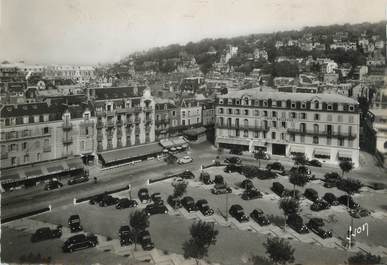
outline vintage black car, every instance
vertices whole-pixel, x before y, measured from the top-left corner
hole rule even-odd
[[[147,188],[143,188],[139,189],[138,193],[138,197],[141,203],[149,203],[151,199],[150,198],[149,192]]]
[[[308,228],[304,223],[302,217],[296,214],[290,214],[286,222],[287,224],[287,225],[297,232],[301,234],[309,233],[309,229]]]
[[[250,217],[256,222],[260,225],[262,226],[269,225],[271,223],[269,219],[264,213],[261,209],[255,209],[250,213]]]
[[[59,188],[63,187],[63,184],[57,180],[51,180],[45,185],[44,190],[48,191],[49,190],[59,189]]]
[[[119,234],[120,244],[121,246],[125,246],[130,245],[133,243],[133,235],[129,226],[127,225],[123,226],[121,226],[118,233]]]
[[[281,183],[277,182],[273,182],[271,189],[271,190],[279,196],[282,197],[283,194],[285,190],[284,186]]]
[[[119,200],[115,207],[117,208],[115,209],[119,209],[132,208],[137,207],[138,205],[137,201],[128,199],[129,198],[121,198],[123,199],[119,199]]]
[[[224,170],[224,172],[231,173],[236,172],[242,174],[242,166],[240,165],[233,164],[230,164],[226,165],[226,166]]]
[[[213,215],[214,214],[214,210],[209,207],[208,202],[208,201],[204,199],[201,199],[197,201],[196,204],[197,209],[204,215],[207,216]]]
[[[104,197],[108,195],[107,193],[102,193],[104,194],[99,194],[92,197],[89,201],[89,203],[93,205],[95,204],[99,204],[104,198]]]
[[[205,184],[208,185],[213,184],[213,182],[210,177],[210,174],[207,172],[202,172],[200,175],[200,181]]]
[[[241,182],[240,186],[241,188],[246,189],[253,189],[255,188],[253,182],[249,179],[245,179]]]
[[[330,208],[330,204],[324,200],[319,198],[319,199],[316,200],[310,207],[311,210],[314,211],[318,211],[325,210]]]
[[[150,233],[146,230],[140,233],[137,238],[138,238],[138,241],[141,245],[143,249],[143,250],[148,251],[153,249],[154,248],[154,244],[151,239]]]
[[[194,179],[195,177],[195,176],[190,170],[186,170],[184,171],[177,176],[180,177],[184,179]]]
[[[106,197],[105,195],[99,203],[100,208],[101,207],[105,207],[115,205],[118,203],[119,199],[110,195],[106,195]]]
[[[343,195],[339,197],[338,200],[340,203],[341,204],[347,206],[351,209],[359,208],[361,206],[358,203],[354,201],[352,197],[348,195]]]
[[[322,163],[318,160],[317,159],[313,159],[309,161],[306,163],[310,166],[318,167],[322,167]]]
[[[249,217],[245,214],[243,209],[242,206],[238,205],[239,204],[235,204],[231,206],[229,210],[229,214],[237,220],[242,223],[243,222],[247,222],[249,221]]]
[[[180,198],[176,197],[172,196],[174,195],[169,195],[167,199],[167,201],[170,206],[175,209],[181,208],[182,206]]]
[[[81,183],[86,182],[90,181],[89,180],[88,176],[78,176],[74,177],[68,180],[68,185],[72,185]]]
[[[244,200],[249,200],[256,199],[264,197],[263,196],[261,192],[254,188],[250,189],[245,190],[242,194],[241,197]]]
[[[48,227],[43,227],[36,230],[34,234],[32,234],[31,238],[31,242],[37,242],[50,239],[59,238],[62,236],[62,226],[60,225],[55,229],[51,229]]]
[[[98,239],[95,235],[91,234],[78,234],[69,238],[65,241],[63,246],[62,248],[63,252],[71,252],[82,249],[94,247],[98,244]]]
[[[217,195],[222,194],[231,193],[232,191],[232,189],[226,185],[224,184],[216,184],[213,186],[215,187],[211,189],[211,191],[212,193]]]
[[[267,164],[266,169],[270,170],[274,170],[282,172],[285,170],[284,166],[279,162],[275,162]]]
[[[151,198],[153,202],[153,203],[162,205],[163,203],[164,205],[164,202],[162,198],[160,193],[153,193],[151,196]]]
[[[183,207],[189,212],[193,211],[197,211],[198,210],[195,204],[195,202],[193,198],[189,196],[185,196],[187,197],[184,197],[181,201]]]
[[[217,184],[224,184],[224,179],[222,175],[215,175],[214,183]]]
[[[336,206],[340,204],[336,196],[332,193],[325,193],[323,197],[323,199],[327,202],[332,206]]]
[[[224,161],[224,163],[231,164],[241,164],[242,162],[240,158],[238,157],[227,157]]]
[[[324,225],[323,219],[321,218],[311,218],[307,224],[307,225],[309,229],[310,230],[319,236],[324,239],[332,237],[332,232],[324,229],[323,227]]]
[[[314,202],[319,198],[318,193],[317,191],[311,188],[306,188],[308,189],[305,189],[304,195],[305,197],[313,202]]]
[[[68,224],[71,232],[73,233],[75,232],[82,231],[83,229],[82,225],[81,227],[80,219],[79,215],[71,215],[68,220]]]
[[[146,206],[144,210],[145,213],[150,216],[151,215],[160,214],[164,214],[168,213],[168,210],[165,205],[161,204],[158,204],[154,203]]]

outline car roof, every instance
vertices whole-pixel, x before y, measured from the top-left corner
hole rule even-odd
[[[198,203],[202,203],[200,204],[204,203],[208,203],[209,202],[205,199],[201,199],[196,202]]]
[[[193,198],[189,196],[186,196],[182,199],[185,200],[193,200]]]
[[[238,204],[235,204],[230,207],[233,208],[243,209],[243,207],[242,206]]]
[[[79,219],[80,218],[79,215],[72,215],[68,218],[71,219]]]

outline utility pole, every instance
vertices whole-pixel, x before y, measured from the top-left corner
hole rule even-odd
[[[226,192],[226,221],[228,221],[228,192]]]

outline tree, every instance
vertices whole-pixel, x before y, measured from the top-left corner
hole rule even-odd
[[[279,208],[283,211],[285,218],[285,224],[284,228],[286,227],[286,223],[288,216],[292,214],[296,214],[299,210],[300,209],[300,205],[299,201],[293,198],[289,197],[284,197],[286,198],[282,198],[279,203]]]
[[[381,257],[376,255],[370,254],[372,253],[367,253],[365,254],[361,252],[358,252],[357,254],[348,258],[348,263],[351,265],[364,265],[379,264],[381,260]]]
[[[347,178],[348,179],[342,179],[337,182],[337,188],[346,192],[349,194],[352,194],[359,191],[359,189],[363,186],[361,182],[360,181],[355,179],[351,179]]]
[[[293,162],[294,160],[295,165],[305,165],[307,161],[305,155],[297,155],[293,157]]]
[[[173,196],[175,197],[179,197],[184,196],[182,195],[186,192],[187,188],[187,185],[189,185],[185,182],[181,182],[173,185],[174,189],[174,191]]]
[[[285,265],[285,264],[294,262],[295,258],[294,257],[294,251],[295,251],[291,246],[289,242],[284,240],[283,238],[273,237],[269,237],[265,243],[264,244],[265,249],[266,247],[266,252],[269,256],[270,259],[276,264],[280,264]]]
[[[349,161],[343,161],[339,164],[341,171],[342,169],[342,177],[344,177],[344,173],[349,173],[353,168],[353,163]]]
[[[299,173],[300,172],[292,172],[289,177],[289,182],[293,184],[293,197],[295,197],[295,187],[296,185],[302,187],[304,187],[309,180],[307,175]]]
[[[183,244],[184,256],[186,258],[194,258],[199,265],[199,260],[208,255],[208,249],[211,244],[215,244],[217,235],[218,235],[218,231],[214,229],[214,225],[210,223],[200,221],[192,224],[190,229],[191,239],[187,241]]]
[[[129,220],[130,225],[132,228],[134,233],[134,237],[135,249],[136,249],[137,238],[139,233],[143,231],[148,227],[149,227],[149,222],[148,215],[143,211],[141,211],[137,210],[130,214],[130,222]]]
[[[266,154],[265,153],[262,149],[259,149],[258,151],[254,153],[254,157],[258,162],[258,168],[260,168],[261,164],[261,159],[263,159],[264,158]]]

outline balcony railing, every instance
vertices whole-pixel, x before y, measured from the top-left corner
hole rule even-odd
[[[217,123],[216,126],[216,128],[223,129],[236,129],[243,130],[260,131],[268,131],[269,129],[269,127],[261,126],[243,125],[231,124],[221,124]]]
[[[169,124],[170,120],[169,118],[167,118],[163,119],[155,120],[155,124],[157,125],[162,124]]]
[[[19,140],[23,140],[31,138],[37,138],[45,136],[50,136],[52,131],[51,128],[48,128],[46,132],[42,130],[31,132],[33,131],[20,131],[13,133],[6,133],[1,139],[0,137],[0,142],[14,141]]]
[[[153,108],[151,107],[145,107],[142,109],[146,112],[152,112],[153,110]]]
[[[115,115],[115,111],[113,110],[107,110],[106,112],[106,116],[109,116],[110,117]]]
[[[348,139],[355,139],[357,135],[353,133],[333,132],[328,131],[310,130],[290,129],[290,128],[287,130],[289,134],[309,135],[312,136],[320,136],[336,138],[343,139],[347,138]]]
[[[68,144],[72,144],[73,142],[73,141],[72,137],[64,137],[63,140],[63,144],[68,145]]]
[[[64,122],[63,126],[63,130],[66,131],[70,131],[72,129],[73,125],[71,122]]]
[[[114,121],[107,121],[106,124],[107,128],[111,128],[115,126],[115,125]]]
[[[137,106],[133,108],[135,113],[140,113],[142,110],[142,108],[138,106]]]

